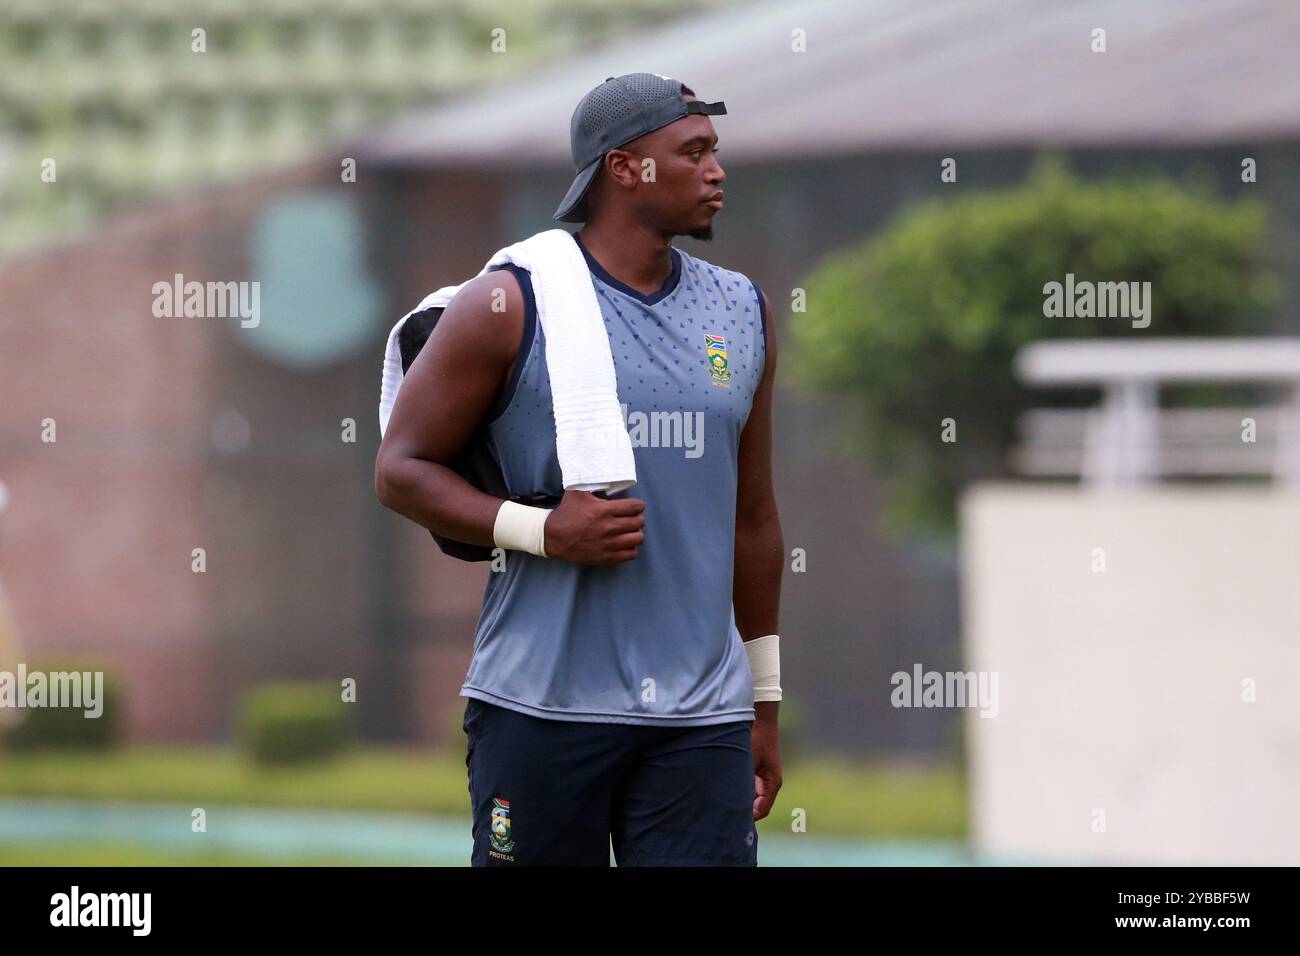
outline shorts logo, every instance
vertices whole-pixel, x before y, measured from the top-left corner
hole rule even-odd
[[[515,843],[511,836],[510,802],[494,797],[491,815],[491,834],[490,841],[493,848],[499,852],[508,853],[514,849]]]
[[[710,375],[713,383],[725,387],[729,387],[731,377],[729,372],[727,350],[724,337],[706,333],[704,337]]]

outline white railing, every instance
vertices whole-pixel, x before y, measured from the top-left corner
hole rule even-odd
[[[1114,340],[1056,340],[1024,346],[1015,357],[1015,372],[1026,385],[1101,387],[1103,400],[1098,408],[1079,410],[1033,410],[1019,421],[1023,442],[1011,452],[1012,466],[1022,474],[1041,476],[1078,476],[1090,484],[1117,486],[1151,483],[1163,476],[1270,475],[1280,482],[1300,488],[1300,338],[1192,338],[1135,342]],[[1160,409],[1159,389],[1163,385],[1190,383],[1241,383],[1277,385],[1283,397],[1280,404],[1255,408]]]

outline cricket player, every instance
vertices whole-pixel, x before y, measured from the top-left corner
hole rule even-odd
[[[778,620],[784,544],[771,478],[772,400],[778,342],[765,295],[748,277],[685,253],[671,242],[678,234],[709,241],[724,199],[713,116],[726,113],[723,103],[703,103],[680,80],[638,72],[609,79],[583,97],[571,120],[571,144],[578,175],[553,218],[584,225],[572,234],[587,263],[609,339],[638,481],[630,489],[608,494],[563,489],[543,334],[528,272],[508,264],[471,280],[455,295],[406,375],[378,454],[375,491],[384,506],[457,541],[504,549],[504,568],[489,573],[470,666],[462,688],[475,866],[609,865],[611,845],[618,866],[755,866],[758,820],[770,814],[780,786]],[[448,466],[483,423],[512,496],[550,495],[559,503],[542,509],[484,493]]]

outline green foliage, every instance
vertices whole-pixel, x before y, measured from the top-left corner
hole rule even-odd
[[[835,437],[840,447],[871,462],[890,485],[883,523],[886,533],[953,532],[957,491],[966,481],[1003,475],[1019,412],[1034,405],[1092,404],[1096,394],[1023,389],[1014,378],[1012,358],[1021,345],[1039,339],[1242,334],[1260,331],[1259,314],[1278,299],[1279,284],[1266,264],[1266,218],[1260,203],[1218,199],[1206,187],[1156,179],[1088,183],[1072,176],[1058,159],[1039,162],[1026,182],[1014,189],[966,194],[926,203],[903,213],[875,238],[827,257],[800,285],[807,290],[808,311],[792,324],[787,375],[803,389],[846,397],[848,410]],[[1048,318],[1043,315],[1045,283],[1064,282],[1068,272],[1078,281],[1151,283],[1150,327],[1137,329],[1125,318]],[[956,419],[957,441],[941,442],[941,421]]]
[[[354,739],[347,702],[342,701],[339,687],[329,682],[276,682],[258,686],[244,695],[239,712],[239,736],[242,747],[259,765],[300,764],[324,759],[345,751]]]
[[[5,746],[15,751],[54,749],[105,751],[117,743],[121,726],[123,694],[121,684],[109,674],[104,674],[102,685],[96,688],[93,675],[88,683],[84,680],[87,673],[92,675],[103,669],[101,664],[79,659],[57,659],[27,663],[26,673],[30,676],[37,673],[45,674],[50,683],[57,679],[48,675],[79,673],[83,707],[43,706],[24,709],[11,716],[16,722],[5,730],[2,739]],[[97,695],[93,708],[86,694]],[[26,687],[17,687],[15,692],[26,695]],[[98,717],[87,716],[87,710],[98,712]],[[52,702],[52,696],[46,696],[47,704]]]

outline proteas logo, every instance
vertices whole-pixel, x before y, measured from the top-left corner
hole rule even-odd
[[[494,849],[501,852],[511,852],[515,845],[511,835],[510,802],[494,797],[491,818],[491,834],[490,841]]]
[[[721,336],[706,333],[704,337],[711,379],[714,383],[729,387],[730,377],[725,339]]]

